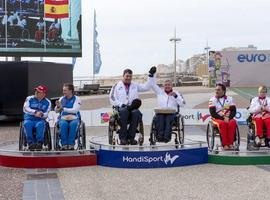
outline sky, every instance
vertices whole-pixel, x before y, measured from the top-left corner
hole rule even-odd
[[[260,49],[270,49],[270,44],[269,40],[270,32],[270,1],[266,0],[82,0],[83,32],[83,54],[82,58],[78,58],[74,71],[74,77],[81,76],[92,76],[93,18],[93,13],[95,8],[97,15],[97,30],[99,34],[98,39],[100,46],[102,64],[99,76],[120,75],[125,68],[131,68],[136,73],[143,73],[147,72],[150,66],[160,64],[169,64],[173,62],[173,44],[168,41],[173,35],[176,27],[178,37],[182,40],[177,47],[177,58],[185,60],[195,54],[204,53],[204,49],[208,40],[211,50],[220,50],[223,48],[233,46],[246,46],[252,43]],[[60,62],[71,62],[71,58],[53,59]]]

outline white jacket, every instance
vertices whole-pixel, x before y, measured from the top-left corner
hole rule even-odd
[[[176,91],[173,91],[176,93],[177,97],[175,98],[174,96],[170,96],[156,84],[152,84],[152,88],[156,94],[157,96],[158,107],[160,108],[164,108],[175,109],[177,111],[178,104],[180,107],[184,106],[185,102],[183,97],[182,94]]]
[[[229,116],[230,114],[230,108],[231,106],[235,106],[235,104],[232,97],[224,95],[222,98],[218,98],[215,96],[211,97],[209,101],[209,108],[214,107],[216,108],[216,113],[220,115],[221,116]]]
[[[151,89],[151,85],[153,84],[154,78],[150,77],[148,77],[148,81],[144,84],[134,83],[136,82],[131,82],[131,83],[129,87],[129,91],[127,92],[124,84],[123,81],[120,81],[113,86],[110,93],[110,101],[113,106],[117,106],[121,107],[123,104],[127,105],[131,105],[131,104],[133,100],[138,98],[138,92],[142,92],[147,91]]]
[[[250,111],[251,115],[252,113],[254,118],[266,118],[270,117],[270,98],[268,97],[267,97],[264,99],[259,99],[259,97],[254,97],[251,102],[251,104],[249,108],[249,113]],[[261,113],[261,108],[264,107],[266,108],[266,111],[262,112]]]

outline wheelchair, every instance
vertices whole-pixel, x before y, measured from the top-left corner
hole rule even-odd
[[[50,31],[49,30],[49,34],[48,32],[46,36],[47,40],[46,38],[48,44],[56,47],[63,47],[64,45],[64,39],[61,37],[62,31],[54,30]]]
[[[177,109],[176,116],[172,124],[172,135],[175,135],[175,140],[174,138],[175,145],[182,144],[184,144],[184,118],[180,113],[180,108],[178,105]],[[149,139],[150,145],[155,145],[157,141],[158,143],[157,137],[158,131],[157,133],[156,124],[156,114],[153,118],[151,125],[150,137]]]
[[[45,151],[50,151],[52,148],[51,133],[50,129],[49,122],[46,121],[45,124],[44,141],[42,150]],[[28,151],[29,149],[28,143],[27,143],[25,131],[23,123],[25,122],[21,122],[20,124],[19,139],[19,151]],[[36,131],[34,127],[33,134],[35,138],[36,136]]]
[[[79,118],[79,123],[77,129],[75,139],[75,145],[74,149],[77,150],[82,150],[86,149],[86,130],[85,123],[80,119]],[[54,142],[54,150],[59,151],[60,151],[62,147],[61,143],[60,134],[60,129],[59,122],[56,122],[54,128],[54,132],[53,136]]]
[[[118,107],[113,106],[113,113],[110,117],[109,121],[108,134],[108,141],[110,145],[113,145],[120,144],[119,134],[120,128],[120,118],[118,110]],[[144,142],[144,128],[142,120],[138,123],[138,127],[137,127],[135,139],[137,139],[139,145],[142,146]]]
[[[30,39],[30,33],[28,29],[24,29],[22,30],[21,39],[26,40],[26,39]]]
[[[212,120],[210,120],[207,126],[206,138],[208,146],[209,151],[217,151],[219,147],[222,147],[222,140],[218,126],[214,124]],[[240,134],[238,124],[236,127],[234,142],[233,144],[234,148],[233,150],[235,151],[239,151],[240,143]],[[219,137],[220,144],[218,144],[218,140],[217,142],[216,137]],[[215,147],[215,143],[217,143],[216,145],[216,149],[214,149]]]
[[[247,141],[247,150],[251,151],[254,150],[259,150],[261,146],[262,147],[270,147],[268,144],[269,142],[266,136],[266,130],[267,132],[265,125],[263,127],[263,138],[265,141],[265,145],[262,145],[255,141],[258,137],[256,135],[256,128],[255,123],[252,118],[252,114],[250,114],[246,121],[247,123],[248,128]]]

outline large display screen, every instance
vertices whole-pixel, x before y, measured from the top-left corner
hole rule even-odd
[[[82,53],[81,40],[81,0],[0,0],[0,56],[7,56],[20,57],[24,56],[49,57],[81,57]]]

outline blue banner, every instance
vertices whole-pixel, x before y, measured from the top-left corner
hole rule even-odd
[[[96,13],[94,10],[94,25],[93,42],[93,74],[98,74],[100,70],[100,68],[102,64],[100,50],[100,46],[97,40],[98,34],[97,30],[96,29],[97,25],[96,24]]]
[[[190,165],[203,164],[208,162],[208,151],[207,147],[203,147],[199,148],[182,149],[163,151],[125,151],[105,150],[101,149],[97,152],[98,158],[98,165],[111,167],[124,168],[161,168],[174,167],[185,166]]]

